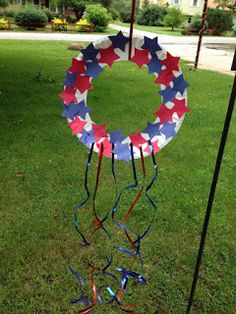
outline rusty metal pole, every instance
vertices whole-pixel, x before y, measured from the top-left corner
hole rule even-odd
[[[203,34],[205,30],[205,23],[207,18],[208,4],[208,0],[205,0],[204,3],[202,14],[201,27],[200,27],[198,43],[197,51],[195,61],[194,68],[197,69],[198,65],[199,58],[200,52],[202,41]]]

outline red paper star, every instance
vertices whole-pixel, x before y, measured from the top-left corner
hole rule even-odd
[[[131,61],[137,64],[140,69],[144,64],[148,64],[150,62],[149,55],[149,51],[146,49],[138,50],[140,49],[135,48],[135,53],[133,57],[132,56]]]
[[[76,90],[71,88],[67,86],[61,94],[59,95],[63,100],[66,105],[67,105],[68,107],[71,102],[75,102],[76,104],[77,100],[75,96],[75,94]]]
[[[171,80],[174,76],[172,72],[172,71],[167,68],[165,70],[161,71],[161,72],[158,76],[155,81],[155,83],[162,84],[166,86],[168,86],[171,81]]]
[[[187,108],[185,99],[180,100],[176,98],[174,100],[174,107],[172,108],[173,112],[176,112],[177,113],[179,118],[180,118],[186,113],[190,111],[188,107]]]
[[[72,60],[72,64],[70,68],[67,70],[70,72],[77,72],[81,74],[84,73],[85,69],[85,65],[84,61],[75,59],[74,57]]]
[[[173,108],[171,109],[167,108],[164,104],[162,104],[159,109],[155,112],[154,113],[155,115],[159,117],[160,121],[160,124],[162,124],[166,121],[171,122],[173,121],[172,117],[174,110],[173,112]]]
[[[72,131],[73,136],[74,135],[78,133],[82,133],[82,131],[86,123],[85,121],[80,120],[78,116],[76,116],[74,120],[75,121],[69,122],[68,123]]]
[[[99,63],[103,63],[108,64],[109,68],[110,67],[113,65],[114,61],[120,58],[114,51],[114,47],[112,45],[108,48],[104,49],[100,49],[99,51],[101,55],[100,59],[98,61]]]
[[[94,137],[96,142],[97,142],[102,138],[106,138],[108,135],[105,130],[106,129],[106,125],[97,125],[94,123],[93,122]]]
[[[141,133],[139,131],[139,133],[132,135],[130,135],[130,139],[132,144],[137,147],[139,147],[147,141],[146,139],[142,137]]]
[[[153,149],[154,155],[156,152],[160,152],[161,149],[160,148],[158,145],[158,141],[155,141],[151,142]],[[149,144],[145,149],[144,151],[149,153],[150,155],[151,153],[150,149]]]
[[[101,143],[98,143],[97,146],[99,150],[99,156],[101,153],[101,147],[103,143],[103,155],[109,157],[111,156],[112,152],[112,145],[107,138]]]
[[[179,67],[178,65],[180,58],[181,57],[175,57],[170,54],[167,51],[167,55],[166,59],[165,59],[160,62],[165,65],[167,69],[174,71],[179,71]]]
[[[93,87],[90,82],[90,77],[88,76],[84,76],[78,75],[77,79],[74,86],[78,89],[79,89],[80,92],[83,93],[87,90],[90,89],[90,90],[94,88]]]

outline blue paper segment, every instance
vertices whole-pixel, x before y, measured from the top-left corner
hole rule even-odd
[[[150,139],[151,139],[156,136],[159,135],[160,135],[160,123],[155,123],[153,124],[149,122],[146,124],[148,124],[146,128],[141,132],[146,133],[148,134]]]
[[[114,48],[118,48],[122,50],[123,51],[125,51],[126,44],[130,41],[129,40],[126,36],[125,37],[121,31],[116,35],[114,36],[108,36],[111,41]]]
[[[171,87],[168,87],[163,90],[159,92],[163,98],[163,102],[165,103],[169,102],[167,101],[173,102],[174,98],[175,98],[177,91],[172,89]]]
[[[161,129],[160,130],[161,133],[165,135],[166,139],[171,138],[169,137],[174,137],[176,135],[175,126],[176,128],[176,123],[174,123],[164,122],[164,123]]]
[[[119,129],[117,130],[116,130],[112,132],[108,135],[110,135],[110,142],[113,144],[120,143],[127,137],[124,134],[123,135]]]
[[[116,154],[118,159],[120,160],[129,161],[130,159],[130,148],[128,144],[116,144],[115,148],[113,149],[113,153]]]
[[[91,60],[95,61],[99,50],[95,48],[93,44],[91,43],[87,46],[88,47],[82,50],[81,51],[85,60]]]
[[[176,91],[181,93],[183,95],[184,92],[187,87],[189,87],[189,85],[185,80],[183,76],[183,74],[181,74],[181,75],[172,79],[173,85],[173,90],[177,90]]]
[[[89,76],[95,79],[96,78],[97,78],[99,74],[103,71],[104,71],[103,67],[102,67],[97,63],[99,62],[94,61],[92,62],[87,62],[86,64],[86,68],[87,68],[85,72],[85,75]]]
[[[150,74],[157,73],[159,74],[161,72],[162,64],[156,55],[154,55],[154,57],[153,55],[149,64],[147,64],[148,68],[148,73]]]
[[[157,51],[161,51],[162,50],[158,43],[158,37],[156,37],[152,39],[145,36],[144,37],[144,43],[142,47],[144,49],[150,50],[149,51],[153,56]]]

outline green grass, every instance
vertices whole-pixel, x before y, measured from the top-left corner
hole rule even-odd
[[[173,32],[169,27],[159,26],[146,26],[142,25],[134,24],[134,28],[137,29],[145,31],[147,31],[159,34],[172,35],[177,36],[181,36],[181,30],[179,29],[175,29]],[[130,25],[129,23],[125,23],[118,21],[114,21],[111,23],[122,26],[129,27]]]
[[[71,257],[71,263],[82,276],[89,275],[84,262],[87,258],[99,265],[110,244],[99,240],[106,240],[102,232],[94,239],[98,246],[80,251],[78,239],[73,227],[73,206],[84,199],[83,178],[88,150],[72,136],[65,120],[61,118],[61,108],[58,96],[62,89],[62,82],[71,59],[76,53],[67,50],[67,42],[52,42],[0,41],[0,183],[0,212],[1,236],[0,247],[1,313],[7,314],[58,313],[78,313],[81,305],[70,305],[70,299],[79,296],[82,291],[67,269],[67,259]],[[150,281],[148,286],[133,285],[131,280],[125,301],[138,304],[137,313],[184,313],[189,291],[212,174],[232,83],[232,77],[208,71],[193,71],[182,62],[182,68],[189,83],[189,105],[192,111],[186,118],[178,135],[157,157],[159,168],[159,179],[150,193],[158,204],[158,210],[154,225],[144,242],[142,251],[145,262],[144,276]],[[206,247],[193,313],[233,314],[236,307],[236,243],[235,192],[236,118],[234,114],[221,171]],[[93,110],[92,116],[96,122],[106,124],[111,128],[120,127],[125,133],[144,128],[146,119],[152,119],[152,113],[159,104],[153,76],[148,76],[145,69],[139,71],[134,65],[119,63],[94,82],[94,90],[89,93],[89,103]],[[97,207],[100,214],[111,207],[115,199],[114,185],[111,175],[109,159],[104,159],[101,184],[98,192]],[[143,197],[131,216],[130,223],[142,231],[149,222],[151,209]],[[131,182],[131,165],[117,161],[118,189]],[[80,215],[82,229],[86,234],[92,227],[91,201]],[[135,193],[131,192],[123,196],[117,217],[121,220]],[[129,266],[133,261],[115,252],[114,266]],[[93,157],[89,179],[90,190],[94,187],[97,156]],[[93,313],[120,313],[116,306],[106,307],[98,305]],[[153,172],[150,158],[145,158],[149,180]],[[123,243],[123,236],[119,231],[114,243]],[[45,79],[39,82],[35,78],[39,70]],[[137,160],[138,174],[141,181],[141,161]],[[134,262],[133,269],[140,271],[139,264]],[[113,225],[109,223],[108,227],[114,234]],[[89,288],[86,293],[92,295]]]

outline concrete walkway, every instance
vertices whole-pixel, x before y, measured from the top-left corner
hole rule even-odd
[[[208,69],[221,72],[222,73],[233,74],[230,70],[233,57],[233,50],[224,49],[224,45],[236,44],[236,38],[222,37],[204,37],[199,62],[199,68]],[[0,32],[0,39],[21,40],[38,40],[78,42],[81,41],[91,42],[100,39],[107,34],[79,34],[57,33],[33,32]],[[173,36],[160,34],[158,36],[160,44],[173,55],[179,56],[184,59],[193,62],[195,58],[198,40],[198,36]],[[134,34],[151,37],[152,38],[158,35],[154,33],[135,29]],[[127,34],[130,30],[126,27],[110,24],[109,27],[114,29],[114,33],[120,30]],[[1,41],[0,46],[1,48]]]

